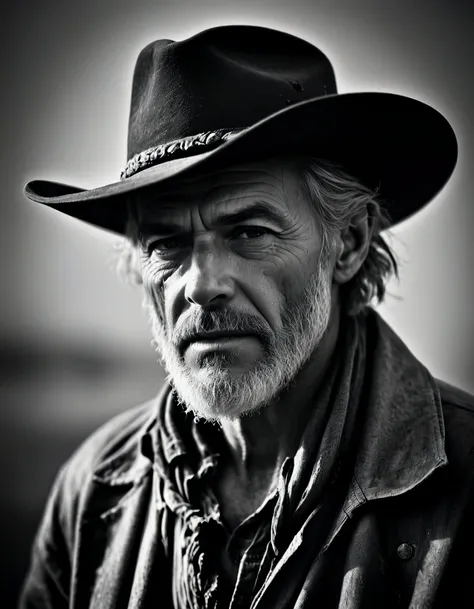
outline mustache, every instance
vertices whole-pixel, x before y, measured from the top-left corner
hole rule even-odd
[[[263,344],[264,348],[268,349],[271,343],[272,333],[269,325],[256,315],[249,313],[238,312],[231,309],[217,309],[215,310],[209,310],[193,311],[179,321],[173,330],[171,339],[181,352],[200,334],[211,332],[221,332],[225,334],[230,334],[255,335]]]

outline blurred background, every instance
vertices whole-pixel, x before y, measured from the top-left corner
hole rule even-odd
[[[265,25],[289,31],[317,44],[334,63],[340,93],[362,90],[389,91],[409,95],[433,105],[451,121],[459,138],[460,161],[451,181],[427,210],[396,228],[390,241],[401,261],[401,280],[390,284],[389,295],[380,312],[435,375],[474,393],[474,360],[472,303],[474,291],[473,210],[472,202],[474,149],[472,62],[474,51],[473,11],[461,0],[402,0],[397,3],[371,0],[336,0],[276,2],[261,0],[232,2],[108,0],[76,2],[19,0],[2,9],[1,155],[0,283],[2,287],[0,321],[0,509],[2,577],[1,607],[13,607],[27,566],[30,546],[50,486],[61,463],[93,429],[115,414],[154,395],[164,379],[151,346],[139,289],[120,283],[113,270],[115,237],[28,202],[21,193],[25,181],[41,177],[89,188],[116,181],[124,164],[131,78],[136,56],[144,45],[157,38],[183,38],[212,25],[233,23]]]

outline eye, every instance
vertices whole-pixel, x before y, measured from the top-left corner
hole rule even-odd
[[[234,238],[239,238],[245,240],[251,240],[260,238],[273,232],[265,227],[259,226],[242,226],[237,228],[233,231],[232,236]]]
[[[148,250],[149,254],[154,253],[158,255],[168,255],[180,252],[185,249],[189,246],[189,239],[184,236],[175,235],[177,236],[173,236],[155,240],[148,244]]]

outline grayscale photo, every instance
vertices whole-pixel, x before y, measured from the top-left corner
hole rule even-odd
[[[35,609],[464,609],[474,607],[474,330],[472,308],[474,281],[472,170],[474,157],[472,57],[474,52],[474,12],[467,3],[438,0],[390,3],[373,0],[219,2],[102,0],[97,3],[20,0],[3,19],[2,183],[1,442],[2,608]]]

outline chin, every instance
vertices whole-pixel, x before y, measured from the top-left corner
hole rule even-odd
[[[182,377],[174,377],[173,386],[180,402],[187,412],[191,412],[197,417],[210,421],[237,420],[242,416],[254,414],[271,401],[274,396],[268,390],[267,386],[263,392],[264,387],[255,387],[255,383],[248,383],[248,372],[237,371],[230,368],[207,368],[197,375]]]
[[[192,399],[187,401],[177,392],[180,404],[183,406],[186,412],[192,412],[195,417],[203,419],[210,422],[234,421],[245,415],[252,414],[258,411],[260,407],[249,408],[239,403],[228,403],[224,405],[221,403],[211,403],[207,400],[201,400],[198,396],[194,395]]]
[[[253,414],[261,409],[259,408],[248,410],[237,408],[236,409],[228,408],[223,409],[218,407],[215,409],[211,409],[207,403],[204,409],[201,409],[196,403],[194,406],[185,406],[187,412],[191,412],[197,418],[213,423],[228,421],[235,421],[246,415]]]

